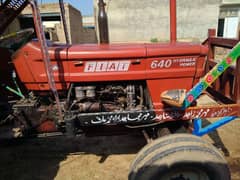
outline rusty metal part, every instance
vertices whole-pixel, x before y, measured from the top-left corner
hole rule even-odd
[[[170,41],[173,42],[171,43],[176,42],[177,38],[177,32],[176,28],[177,30],[176,21],[176,0],[170,0]]]
[[[51,66],[50,58],[49,56],[47,44],[45,36],[44,31],[42,24],[40,12],[38,8],[37,1],[35,0],[29,0],[30,3],[32,8],[34,23],[37,36],[41,46],[42,57],[44,62],[45,70],[47,75],[48,81],[48,83],[53,94],[55,98],[59,115],[59,123],[62,123],[63,121],[63,116],[58,93],[56,87]]]
[[[216,81],[213,85],[214,90],[219,92],[225,96],[231,99],[236,103],[240,103],[240,60],[238,60],[235,66],[231,66],[227,71],[223,73],[222,77],[216,80]],[[208,32],[208,39],[203,43],[208,45],[209,50],[206,63],[206,67],[205,72],[207,72],[214,67],[217,63],[215,59],[215,48],[218,47],[229,49],[233,48],[239,41],[240,39],[235,38],[233,39],[228,38],[216,37],[216,30],[214,29],[209,29]]]
[[[86,97],[89,98],[95,98],[96,95],[95,92],[96,87],[94,86],[87,86],[86,88],[85,86],[86,92]]]
[[[22,129],[18,127],[17,128],[7,125],[9,126],[0,126],[0,140],[7,139],[20,138],[24,136]]]
[[[103,44],[101,43],[105,44],[109,43],[109,39],[108,24],[108,19],[105,9],[105,5],[106,5],[103,0],[99,0],[98,5],[99,9],[98,14],[98,23],[99,33],[100,43]]]
[[[103,106],[104,110],[108,112],[111,112],[118,111],[122,110],[122,107],[111,103],[104,103]]]
[[[135,94],[135,86],[133,85],[128,85],[126,89],[127,93],[126,91],[127,95],[127,106],[130,110],[134,108],[135,108],[136,104],[135,99],[136,92]]]
[[[230,48],[230,49],[234,47],[239,41],[240,40],[234,39],[230,39],[218,37],[212,37],[208,40],[210,40],[211,45],[225,48]]]
[[[59,0],[60,11],[61,13],[60,12],[61,16],[61,20],[63,24],[63,26],[65,37],[66,43],[69,44],[70,42],[69,34],[68,33],[66,20],[65,15],[65,10],[63,0]]]
[[[14,110],[14,113],[9,115],[4,121],[6,121],[2,123],[4,124],[1,123],[0,130],[0,139],[7,139],[18,138],[23,137],[25,133],[31,126],[31,122],[30,122],[26,119],[26,115],[21,111]]]
[[[235,103],[236,101],[239,105],[240,103],[240,57],[239,57],[237,62],[235,72],[234,71],[235,78],[234,93],[234,97]]]
[[[21,128],[13,128],[12,131],[13,133],[13,137],[16,138],[23,137],[23,133]]]
[[[63,136],[63,133],[61,132],[48,132],[50,133],[45,133],[37,134],[37,137],[40,138],[53,137],[59,136]]]
[[[83,103],[78,103],[79,111],[80,112],[91,112],[91,113],[96,112],[107,111],[105,112],[117,111],[121,109],[121,107],[117,105],[111,103],[107,103],[91,102],[87,102]]]
[[[143,101],[144,103],[144,92],[143,87],[141,84],[139,87],[140,92],[140,96],[136,97],[139,99],[139,105],[137,106],[143,107],[144,106]]]
[[[152,142],[153,141],[147,133],[146,130],[142,130],[143,135],[145,139],[148,144]]]
[[[80,86],[81,87],[75,87],[75,95],[77,100],[81,100],[85,98],[86,97],[84,87]]]
[[[85,86],[87,87],[83,86],[78,86],[76,87],[75,88],[75,95],[78,100],[81,100],[85,98],[89,98],[94,99],[96,95],[95,89],[97,88],[94,86]]]
[[[101,108],[100,103],[96,102],[87,102],[83,103],[79,103],[78,105],[79,107],[79,111],[82,112],[99,112]]]

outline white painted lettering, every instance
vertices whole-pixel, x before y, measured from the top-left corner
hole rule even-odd
[[[107,71],[108,62],[106,61],[102,61],[104,62],[98,62],[96,66],[96,72],[102,72]]]
[[[88,61],[90,62],[86,62],[85,65],[84,72],[116,72],[127,71],[129,70],[130,62],[131,61],[98,61],[100,62],[92,61]]]
[[[153,60],[150,65],[151,69],[164,68],[170,68],[174,65],[180,67],[192,67],[196,65],[196,58],[194,57],[191,57],[187,58],[171,59],[155,60]]]
[[[85,66],[84,72],[94,72],[96,68],[96,62],[87,62]]]

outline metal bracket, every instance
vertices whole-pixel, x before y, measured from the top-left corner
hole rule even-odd
[[[193,132],[191,133],[197,136],[202,136],[209,133],[226,124],[237,118],[237,116],[227,116],[225,117],[224,117],[213,123],[205,127],[202,127],[202,119],[199,118],[195,119],[194,120],[193,124],[194,128]]]

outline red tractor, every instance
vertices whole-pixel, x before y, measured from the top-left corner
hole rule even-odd
[[[6,28],[25,6],[30,4],[32,8],[36,34],[39,40],[30,40],[33,30],[29,29],[0,37],[0,43],[2,56],[0,71],[1,75],[0,79],[1,87],[0,138],[10,137],[15,138],[36,136],[43,133],[73,136],[83,133],[109,133],[114,134],[122,132],[142,131],[150,139],[158,139],[143,148],[132,165],[129,179],[195,179],[220,179],[225,180],[230,179],[230,173],[223,156],[211,145],[198,137],[187,134],[180,134],[161,137],[161,136],[179,131],[188,131],[192,126],[192,119],[213,117],[213,113],[224,107],[231,107],[230,111],[214,116],[239,116],[239,105],[235,104],[209,107],[198,107],[194,95],[190,107],[184,108],[172,105],[173,100],[176,104],[180,99],[184,99],[185,90],[189,90],[199,82],[205,71],[206,58],[209,52],[206,44],[181,43],[176,41],[176,0],[170,0],[171,22],[171,43],[145,43],[109,44],[106,16],[104,9],[100,12],[99,21],[101,44],[59,44],[46,41],[36,0],[7,0],[0,6],[0,32],[3,33]],[[62,12],[65,12],[61,1],[59,1]],[[101,0],[99,5],[105,7]],[[63,25],[65,19],[62,13]]]

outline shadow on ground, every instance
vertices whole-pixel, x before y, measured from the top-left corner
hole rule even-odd
[[[224,144],[217,130],[216,130],[214,131],[213,131],[209,133],[208,132],[208,136],[212,139],[213,143],[214,141],[213,145],[223,152],[226,157],[228,157],[230,155],[229,151]],[[208,121],[210,120],[204,119],[203,120],[203,127],[205,127],[211,124],[213,122]]]
[[[29,139],[14,141],[7,141],[1,142],[0,152],[0,179],[9,180],[15,179],[22,180],[52,180],[56,175],[58,171],[60,162],[66,159],[67,155],[92,154],[96,155],[101,157],[98,163],[103,163],[107,159],[109,155],[128,154],[134,154],[138,152],[145,144],[145,140],[142,136],[124,135],[125,136],[101,137],[77,137],[73,138],[59,137],[50,138],[34,139]]]
[[[71,179],[90,180],[94,179],[117,180],[125,180],[129,171],[129,166],[135,155],[146,143],[142,135],[135,135],[130,135],[97,137],[88,137],[82,136],[73,138],[59,137],[31,139],[25,139],[21,140],[0,142],[0,180],[50,180],[54,179],[61,180]],[[223,129],[225,135],[220,131],[215,131],[209,134],[210,139],[213,140],[214,145],[220,149],[228,156],[230,150],[238,149],[239,145],[234,146],[230,146],[228,142],[233,140],[233,131],[230,133],[228,128]],[[239,168],[240,158],[231,156],[227,158],[232,174],[232,180],[240,180]],[[203,126],[210,124],[210,121],[204,120]],[[230,126],[231,131],[234,127],[234,123]]]

